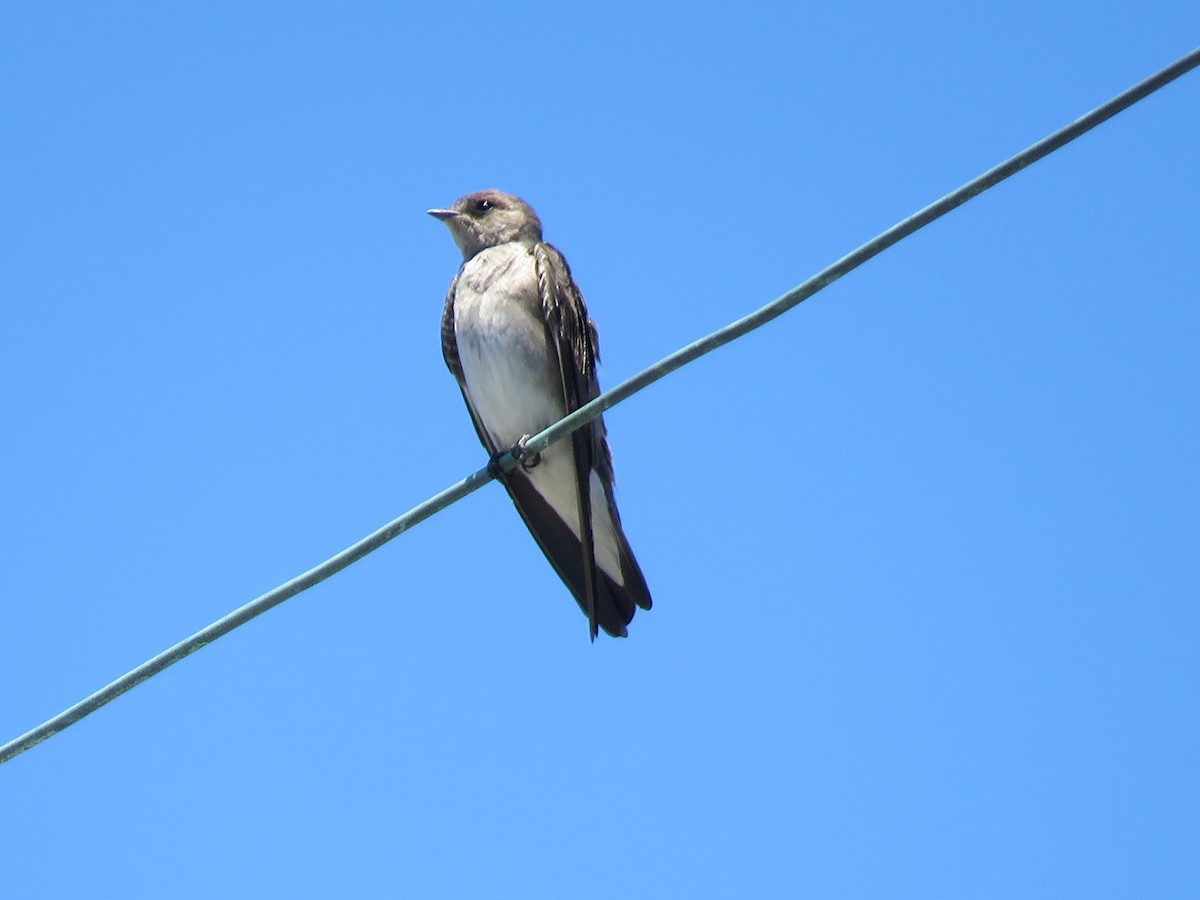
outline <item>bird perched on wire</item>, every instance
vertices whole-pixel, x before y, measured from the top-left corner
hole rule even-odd
[[[598,337],[563,254],[542,239],[542,224],[532,208],[520,198],[490,189],[465,196],[448,208],[427,211],[447,225],[465,259],[447,292],[441,330],[444,359],[457,380],[481,442],[490,453],[492,473],[500,478],[535,540],[588,617],[592,640],[600,627],[613,636],[625,636],[636,607],[651,608],[649,588],[622,529],[614,497],[612,460],[602,419],[596,419],[535,456],[525,452],[524,441],[597,396]],[[498,459],[510,449],[522,464],[507,473],[499,472]]]

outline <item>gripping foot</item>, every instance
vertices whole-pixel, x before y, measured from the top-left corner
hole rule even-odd
[[[507,473],[500,467],[500,459],[506,454],[511,454],[519,463],[522,468],[527,471],[536,467],[541,461],[541,453],[531,453],[526,450],[526,443],[532,436],[527,434],[521,437],[511,448],[492,454],[487,465],[488,474],[498,480],[503,480]]]

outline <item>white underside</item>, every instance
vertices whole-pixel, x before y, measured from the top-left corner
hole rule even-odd
[[[523,436],[536,434],[566,414],[560,397],[560,378],[553,349],[547,346],[543,324],[519,298],[537,292],[533,258],[522,246],[511,244],[485,250],[468,262],[459,277],[455,303],[455,336],[468,399],[496,448],[507,449]],[[523,473],[579,538],[580,531],[573,454],[569,437],[542,453],[539,465]],[[604,487],[594,470],[589,478],[596,563],[618,584],[623,584],[614,528]]]

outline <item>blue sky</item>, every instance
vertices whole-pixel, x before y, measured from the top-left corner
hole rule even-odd
[[[1200,76],[1195,72],[863,267],[766,329],[685,369],[608,413],[623,518],[657,604],[634,620],[629,640],[587,643],[585,622],[496,485],[484,489],[331,580],[216,643],[0,770],[3,895],[549,897],[1181,897],[1200,885],[1200,606],[1200,253]],[[512,5],[10,4],[0,18],[0,255],[4,504],[0,505],[0,741],[23,732],[214,619],[327,557],[485,462],[440,350],[440,306],[459,259],[444,227],[423,214],[477,188],[499,187],[529,199],[570,261],[600,329],[607,386],[775,297],[889,225],[1200,45],[1200,7],[1185,3],[673,7]]]

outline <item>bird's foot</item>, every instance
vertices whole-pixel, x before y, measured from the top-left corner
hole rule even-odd
[[[536,467],[541,461],[541,453],[530,453],[526,448],[526,443],[532,436],[527,434],[522,436],[511,448],[492,454],[487,465],[488,474],[498,480],[503,480],[506,474],[500,464],[501,458],[510,453],[524,470],[528,471]]]
[[[537,466],[541,461],[541,456],[540,452],[531,453],[526,448],[526,444],[530,439],[532,435],[525,434],[514,445],[512,449],[513,456],[519,461],[522,468],[527,471],[531,470]]]
[[[502,481],[506,478],[507,473],[503,469],[500,464],[500,460],[508,451],[504,450],[491,454],[486,468],[489,475],[495,480]]]

